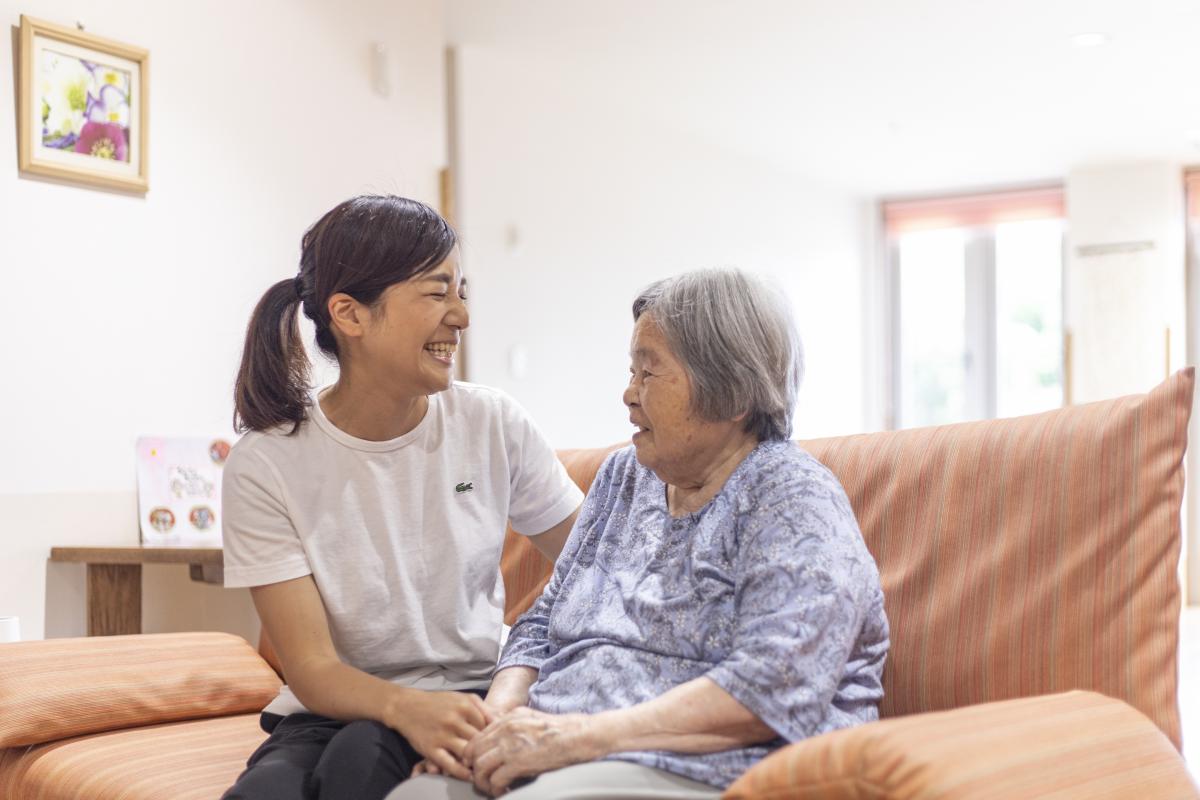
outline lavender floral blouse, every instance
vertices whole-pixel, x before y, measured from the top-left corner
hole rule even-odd
[[[790,442],[763,442],[736,469],[718,495],[697,513],[673,519],[667,509],[665,484],[636,460],[632,446],[612,454],[602,466],[545,592],[513,628],[497,668],[528,666],[539,670],[528,701],[531,708],[552,713],[592,713],[646,702],[687,681],[706,676],[777,731],[779,739],[765,744],[707,754],[626,751],[609,757],[644,764],[723,788],[775,748],[792,741],[876,719],[889,632],[877,570],[840,483],[824,466]]]

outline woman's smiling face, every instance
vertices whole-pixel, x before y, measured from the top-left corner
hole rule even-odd
[[[653,471],[666,483],[685,486],[702,478],[713,456],[734,440],[743,438],[744,434],[738,421],[713,421],[705,419],[694,411],[691,381],[682,363],[671,350],[659,327],[647,313],[637,320],[631,343],[631,377],[623,395],[623,401],[629,410],[629,421],[637,428],[632,440],[640,463]]]
[[[466,306],[466,281],[460,272],[457,249],[435,269],[388,288],[371,312],[371,323],[366,328],[362,342],[363,362],[385,382],[393,384],[403,394],[431,394],[450,388],[454,374],[454,360],[461,331],[469,326],[469,313]]]

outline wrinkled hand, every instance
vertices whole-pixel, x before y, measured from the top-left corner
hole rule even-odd
[[[406,705],[404,718],[392,727],[405,737],[415,750],[426,758],[422,770],[433,774],[444,773],[463,780],[471,780],[471,776],[462,759],[468,743],[496,717],[493,711],[485,706],[482,700],[474,694],[449,691],[432,691],[417,693]]]
[[[464,763],[471,768],[473,782],[478,790],[492,796],[502,794],[514,780],[535,775],[577,763],[593,760],[603,755],[599,745],[590,734],[587,715],[579,714],[556,715],[535,711],[526,707],[518,707],[493,722],[469,743],[463,757]]]

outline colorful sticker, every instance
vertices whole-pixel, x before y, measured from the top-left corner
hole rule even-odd
[[[199,530],[206,530],[213,526],[215,519],[215,514],[212,509],[206,506],[197,506],[192,508],[189,514],[189,520],[193,526]]]
[[[223,466],[228,457],[231,447],[227,441],[219,439],[213,441],[209,448],[209,455],[213,462],[219,466]]]
[[[150,511],[148,517],[151,527],[160,533],[165,533],[171,530],[175,524],[175,516],[169,508],[161,507],[156,507]]]

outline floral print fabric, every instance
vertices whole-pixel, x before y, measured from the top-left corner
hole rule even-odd
[[[637,461],[632,447],[613,453],[602,466],[545,592],[514,626],[497,668],[529,665],[540,672],[528,698],[531,708],[552,713],[593,713],[648,701],[681,684],[706,676],[780,734],[773,742],[715,753],[623,752],[610,757],[663,769],[722,788],[775,748],[792,741],[876,719],[889,636],[877,568],[864,543],[844,491],[832,473],[791,442],[764,442],[742,461],[716,497],[697,513],[675,518],[668,513],[665,484]]]

